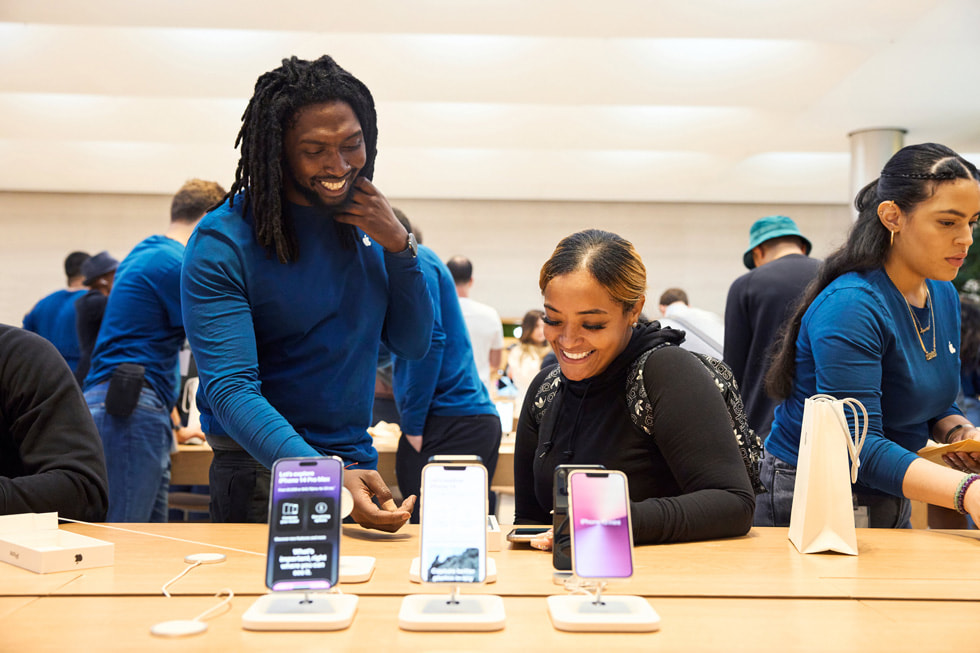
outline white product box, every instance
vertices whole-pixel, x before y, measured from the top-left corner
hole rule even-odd
[[[496,552],[501,550],[502,544],[502,536],[500,526],[495,515],[488,515],[487,524],[487,550],[491,552]]]
[[[79,534],[58,529],[57,512],[46,513],[27,513],[15,515],[0,516],[0,560],[37,573],[46,573],[113,565],[114,544]]]

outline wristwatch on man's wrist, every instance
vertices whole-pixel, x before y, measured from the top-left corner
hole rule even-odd
[[[407,238],[407,244],[404,250],[397,252],[393,252],[392,254],[403,257],[417,258],[418,243],[414,234],[415,233],[409,232]]]

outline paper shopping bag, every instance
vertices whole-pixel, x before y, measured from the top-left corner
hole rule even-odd
[[[859,462],[859,453],[867,431],[867,414],[862,404],[853,398],[840,400],[828,395],[815,395],[805,402],[798,462],[789,531],[789,538],[801,553],[812,553],[828,551],[857,555],[857,548],[851,484],[856,481]],[[844,411],[845,405],[852,411],[855,435],[853,440]]]

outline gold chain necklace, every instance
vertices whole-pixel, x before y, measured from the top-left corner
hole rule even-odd
[[[908,308],[911,319],[923,352],[927,361],[934,359],[937,355],[936,338],[936,329],[931,327],[935,325],[934,311],[930,293],[927,286],[927,303],[930,309],[930,326],[922,329],[907,299],[902,295]],[[930,329],[932,328],[932,348],[930,352],[926,350],[921,334]]]

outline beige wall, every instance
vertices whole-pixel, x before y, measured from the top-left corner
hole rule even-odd
[[[614,231],[634,242],[648,268],[648,316],[657,317],[656,301],[664,288],[675,286],[686,289],[693,305],[722,313],[729,283],[745,271],[741,261],[751,223],[760,216],[776,213],[791,215],[814,244],[814,255],[822,257],[842,242],[851,219],[846,205],[703,204],[408,200],[392,199],[423,232],[424,240],[444,260],[455,254],[467,255],[474,263],[474,298],[495,306],[503,317],[520,318],[527,309],[540,308],[537,272],[560,238],[583,228],[595,227]],[[20,325],[24,315],[40,297],[64,285],[62,262],[69,251],[79,249],[94,253],[105,249],[121,260],[142,237],[164,231],[169,219],[169,196],[147,195],[61,194],[0,192],[0,322]]]

